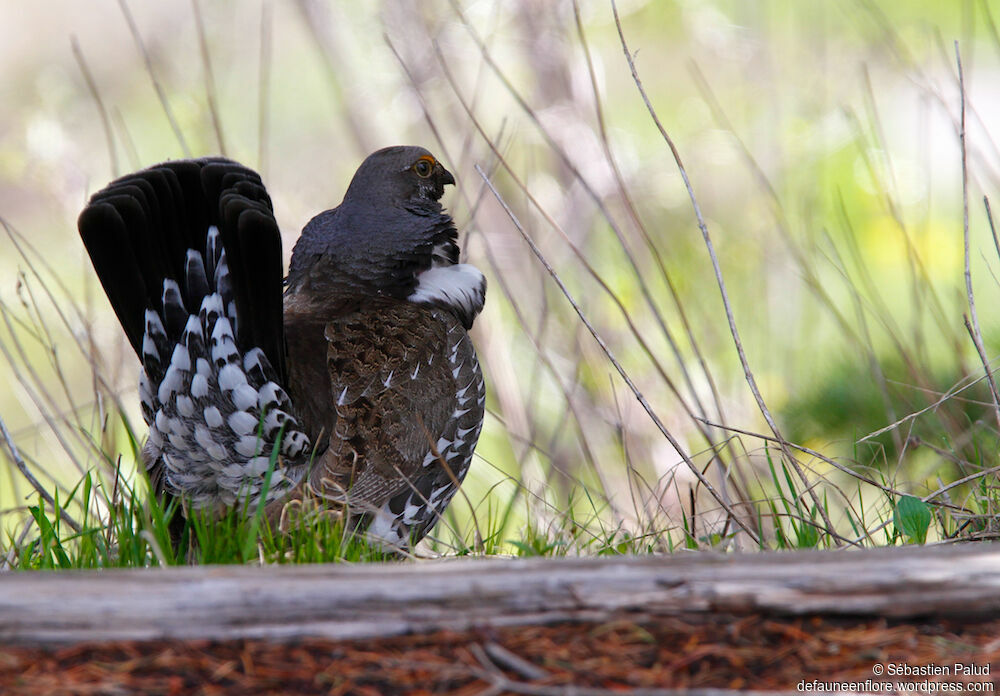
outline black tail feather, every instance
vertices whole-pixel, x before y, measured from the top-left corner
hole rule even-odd
[[[196,312],[212,280],[219,253],[205,254],[208,227],[217,226],[227,255],[232,293],[239,319],[237,341],[241,348],[261,347],[283,384],[286,378],[282,316],[282,264],[281,241],[269,198],[257,173],[223,157],[168,162],[116,180],[94,195],[78,219],[79,230],[99,278],[135,352],[141,357],[147,307],[162,315],[169,339],[178,340],[184,327],[179,317],[164,316],[164,279],[176,280],[186,310]]]
[[[108,201],[91,203],[82,213],[78,222],[81,235],[103,287],[134,350],[140,356],[144,327],[144,311],[149,306],[157,307],[160,303],[151,301],[142,264],[133,247],[133,232],[144,225],[142,209],[133,197],[120,196]]]
[[[224,197],[222,202],[226,222],[223,235],[231,277],[232,288],[237,307],[252,307],[265,314],[282,314],[282,293],[273,291],[275,286],[281,288],[283,275],[281,249],[276,223],[267,211],[255,206],[245,207],[243,198],[232,195]],[[263,350],[277,373],[284,378],[286,371],[284,356],[284,339],[280,323],[277,327],[261,322],[244,322],[241,310],[238,331],[238,341],[245,345],[258,346]],[[241,282],[241,278],[260,279],[260,282]]]

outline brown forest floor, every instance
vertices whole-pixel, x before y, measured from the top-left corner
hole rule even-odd
[[[994,674],[935,678],[991,692],[1000,680],[1000,622],[933,621],[918,623],[865,619],[739,617],[695,615],[647,620],[632,618],[604,624],[583,623],[492,629],[464,633],[442,632],[377,640],[352,641],[306,640],[285,644],[251,640],[223,642],[130,642],[57,648],[0,647],[0,694],[22,696],[147,694],[151,695],[284,694],[444,694],[471,696],[478,694],[569,694],[568,685],[625,693],[635,687],[707,688],[795,691],[800,680],[864,682],[873,677],[874,664],[941,665],[970,664]]]

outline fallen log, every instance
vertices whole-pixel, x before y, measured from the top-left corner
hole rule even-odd
[[[1000,547],[984,545],[740,554],[677,553],[667,556],[537,559],[456,559],[394,564],[269,566],[265,567],[210,566],[141,570],[11,572],[0,575],[0,642],[40,644],[118,640],[259,638],[285,640],[309,637],[340,639],[380,637],[445,629],[454,630],[573,621],[601,621],[624,615],[633,618],[709,612],[873,616],[914,619],[925,617],[1000,618]]]

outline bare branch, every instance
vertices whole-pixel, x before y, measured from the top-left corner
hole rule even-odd
[[[57,509],[55,501],[51,495],[32,473],[28,468],[9,432],[3,418],[0,416],[0,433],[13,463],[22,475],[45,502],[52,506],[53,510]],[[57,507],[61,518],[76,532],[80,532],[82,527],[61,507]]]
[[[1000,426],[1000,396],[985,350],[977,313],[972,283],[970,257],[970,238],[966,125],[966,97],[963,68],[957,39],[954,44],[960,91],[960,132],[962,182],[964,273],[967,299],[971,318],[965,317],[965,324],[982,363],[993,400],[994,411],[998,426]]]
[[[108,143],[108,149],[112,174],[116,177],[120,175],[119,163],[115,146],[110,120],[97,86],[75,35],[71,39],[71,47],[75,58],[97,108],[99,115]]]
[[[216,135],[220,154],[226,155],[226,149],[217,97],[217,90],[215,82],[208,42],[206,36],[203,18],[199,0],[192,0],[193,9],[204,71],[206,96],[214,130]]]
[[[163,87],[155,72],[151,58],[142,38],[133,16],[128,7],[126,0],[119,0],[119,4],[137,46],[143,58],[148,75],[155,90],[166,117],[176,137],[185,157],[191,157],[192,155],[182,131],[173,113]]]
[[[476,164],[476,169],[533,253],[541,263],[604,353],[658,429],[682,458],[694,475],[731,517],[756,543],[760,543],[758,535],[746,525],[694,463],[681,445],[665,426],[641,392],[584,313],[555,270],[548,262],[533,240],[527,233],[514,213],[481,168]]]
[[[675,145],[660,121],[643,87],[623,32],[615,0],[611,1],[620,41],[634,81],[654,122],[669,148],[676,163],[683,180],[712,263],[730,330],[746,380],[757,404],[769,427],[774,434],[784,455],[805,485],[813,504],[823,519],[827,530],[838,546],[842,543],[840,537],[835,532],[826,510],[798,462],[792,454],[759,390],[745,354],[730,303],[719,261],[685,167]]]

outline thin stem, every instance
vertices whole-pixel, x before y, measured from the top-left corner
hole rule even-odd
[[[549,263],[533,240],[527,233],[514,213],[481,168],[476,164],[476,169],[535,256],[540,261],[600,348],[622,378],[642,407],[661,433],[682,458],[694,475],[731,517],[755,542],[759,544],[759,538],[739,517],[710,482],[702,473],[660,419],[642,393],[611,351],[607,344],[588,319],[556,271]]]
[[[199,0],[192,0],[192,4],[204,70],[206,96],[212,121],[218,144],[220,154],[226,155],[226,147],[218,105],[217,92],[211,60],[208,41],[206,36],[203,18]]]
[[[125,0],[119,0],[119,5],[143,59],[146,69],[168,121],[176,137],[185,157],[192,157],[191,152],[171,108],[164,89],[155,72],[151,58],[142,38],[138,28]]]
[[[643,87],[623,32],[615,0],[612,0],[612,7],[621,44],[634,81],[647,108],[654,122],[669,148],[684,182],[690,200],[712,264],[721,296],[730,330],[746,380],[760,411],[777,439],[783,453],[802,481],[815,507],[823,519],[827,530],[836,545],[840,545],[840,538],[835,532],[826,510],[798,462],[793,456],[759,390],[745,354],[736,324],[721,268],[713,243],[685,167],[675,145],[663,126]]]
[[[105,135],[108,142],[108,149],[112,174],[116,177],[120,175],[119,163],[115,146],[112,128],[108,114],[95,81],[83,54],[76,36],[74,34],[71,38],[71,47],[75,58],[97,108]]]
[[[983,366],[992,397],[995,417],[1000,428],[1000,396],[985,350],[977,313],[972,283],[970,256],[970,238],[966,125],[966,95],[964,81],[964,74],[958,40],[954,44],[956,64],[957,64],[960,95],[960,126],[959,135],[961,150],[962,189],[963,211],[963,231],[964,275],[969,312],[969,316],[964,317],[965,326],[974,344]]]
[[[57,509],[55,501],[51,495],[32,473],[28,468],[7,428],[4,419],[0,416],[0,437],[2,437],[14,465],[43,500],[55,509]],[[75,532],[81,532],[81,527],[63,508],[58,507],[59,515]]]

